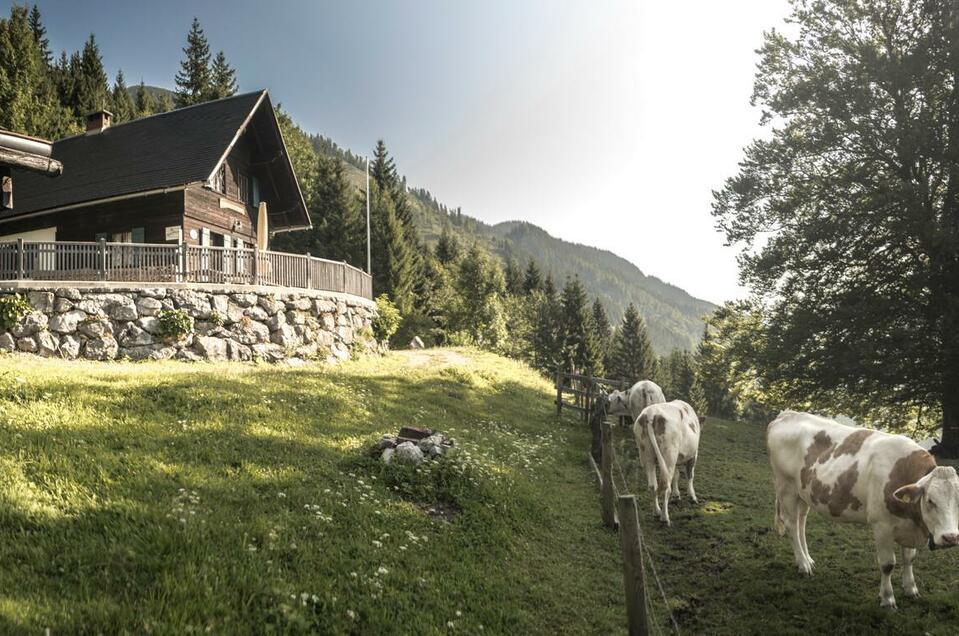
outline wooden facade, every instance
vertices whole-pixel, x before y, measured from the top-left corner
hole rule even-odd
[[[269,99],[265,91],[179,110],[111,127],[106,125],[93,134],[75,136],[54,144],[54,152],[59,151],[76,165],[63,187],[47,188],[36,180],[27,181],[33,193],[34,204],[0,217],[0,242],[22,238],[45,241],[94,241],[102,239],[120,243],[185,244],[215,247],[251,247],[255,241],[259,202],[267,204],[270,232],[307,228],[311,223]]]

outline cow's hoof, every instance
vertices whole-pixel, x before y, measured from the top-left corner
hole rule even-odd
[[[807,561],[804,561],[797,564],[798,570],[802,575],[811,576],[813,572],[813,567],[811,563]]]
[[[912,587],[914,588],[908,589],[909,588],[904,589],[904,593],[907,597],[912,598],[919,598],[920,594],[917,587]]]
[[[694,496],[693,495],[690,499],[694,504],[698,504],[699,503],[698,498],[697,498]]]
[[[881,607],[886,609],[892,612],[896,612],[898,608],[897,608],[896,604],[895,599],[892,599],[887,601],[882,599],[881,603]]]

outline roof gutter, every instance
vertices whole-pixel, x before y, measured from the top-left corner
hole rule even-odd
[[[40,139],[18,134],[3,130],[0,130],[0,146],[27,153],[44,157],[51,157],[52,153],[52,143]]]
[[[0,224],[8,222],[16,221],[54,213],[57,212],[126,200],[160,194],[165,194],[184,190],[189,187],[196,185],[203,185],[202,182],[193,182],[188,184],[168,187],[109,197],[73,204],[62,206],[25,214],[12,216],[4,218],[0,218]]]

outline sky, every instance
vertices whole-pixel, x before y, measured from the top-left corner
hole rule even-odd
[[[54,52],[76,50],[94,32],[111,77],[122,67],[128,84],[140,82],[171,88],[192,18],[198,16],[214,51],[222,49],[237,72],[241,92],[266,88],[306,131],[323,134],[363,155],[382,137],[410,185],[427,188],[442,202],[489,223],[524,219],[563,239],[611,250],[649,273],[714,303],[742,296],[733,248],[727,247],[710,214],[713,191],[736,172],[745,144],[764,133],[749,99],[763,31],[781,26],[788,11],[788,0],[658,0],[368,0],[364,2],[274,0],[97,2],[38,0]],[[10,2],[0,0],[7,15]]]

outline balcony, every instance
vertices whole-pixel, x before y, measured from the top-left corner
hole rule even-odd
[[[0,281],[51,281],[158,284],[173,283],[266,286],[344,293],[372,300],[372,279],[369,274],[344,262],[332,261],[315,257],[254,249],[158,244],[93,242],[32,241],[19,240],[15,242],[0,243]]]

